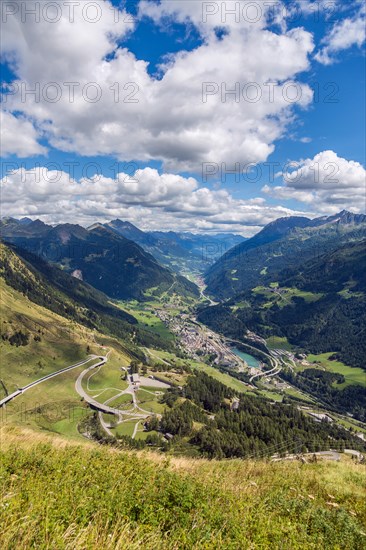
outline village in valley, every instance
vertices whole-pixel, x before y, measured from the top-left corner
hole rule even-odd
[[[205,356],[209,356],[212,364],[233,369],[242,372],[249,369],[248,364],[231,350],[225,341],[225,338],[214,332],[197,322],[195,318],[186,313],[176,316],[172,315],[168,309],[157,309],[155,313],[171,332],[177,336],[180,349],[184,350],[192,359],[201,360]]]

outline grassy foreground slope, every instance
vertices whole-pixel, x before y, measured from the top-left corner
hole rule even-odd
[[[1,475],[2,505],[0,509],[1,532],[0,543],[2,548],[113,549],[232,549],[254,548],[289,549],[362,549],[365,543],[365,467],[351,462],[306,464],[282,462],[275,463],[232,460],[221,462],[181,458],[169,460],[149,453],[127,452],[98,447],[91,443],[74,444],[55,436],[39,434],[24,429],[5,427],[1,435]]]

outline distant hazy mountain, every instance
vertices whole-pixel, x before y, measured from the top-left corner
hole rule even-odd
[[[55,227],[49,226],[38,220],[25,224],[13,219],[6,219],[1,221],[1,234],[4,241],[13,243],[61,267],[67,272],[84,281],[113,298],[120,299],[136,298],[143,299],[146,291],[152,288],[157,295],[169,289],[183,295],[197,295],[198,291],[196,286],[184,278],[161,266],[155,258],[142,249],[139,245],[106,227],[97,224],[94,228],[88,230],[78,225],[62,224]]]
[[[114,230],[119,234],[123,236],[140,244],[145,243],[149,243],[149,235],[135,226],[131,223],[127,221],[117,219],[112,221],[105,224],[104,225]],[[154,243],[154,239],[150,239],[152,245]]]
[[[302,262],[316,258],[349,242],[356,242],[366,236],[366,215],[358,215],[343,211],[334,216],[318,218],[313,220],[303,217],[291,217],[279,219],[269,224],[261,231],[250,239],[234,247],[223,256],[207,271],[206,280],[208,287],[208,292],[219,298],[228,298],[234,295],[269,281],[274,281],[276,274],[284,269],[290,269],[297,266]]]
[[[24,217],[19,220],[20,224],[24,225],[28,225],[28,224],[32,223],[32,219],[31,219],[27,217]]]
[[[105,225],[113,230],[117,233],[137,243],[156,258],[163,264],[178,272],[203,272],[214,262],[234,246],[247,240],[239,235],[222,233],[214,235],[173,232],[173,231],[166,232],[160,231],[144,232],[129,222],[116,219],[106,224]]]

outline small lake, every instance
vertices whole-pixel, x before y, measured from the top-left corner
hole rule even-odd
[[[235,347],[232,347],[231,350],[233,353],[245,361],[250,367],[254,367],[258,368],[259,366],[259,361],[251,355],[241,351]]]

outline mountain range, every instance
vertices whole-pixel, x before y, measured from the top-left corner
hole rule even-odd
[[[90,329],[96,330],[100,333],[119,338],[120,344],[127,353],[135,357],[142,357],[137,346],[153,345],[159,348],[169,349],[169,342],[163,340],[155,333],[138,324],[136,318],[113,304],[108,296],[83,281],[76,278],[40,257],[24,249],[19,248],[13,245],[7,246],[0,242],[0,281],[13,289],[25,303],[32,303],[48,310],[54,314]],[[23,316],[17,319],[17,329],[26,330],[29,324]]]
[[[196,286],[185,278],[158,263],[154,257],[133,241],[117,233],[108,227],[98,224],[88,230],[79,225],[65,224],[54,226],[48,225],[38,220],[33,221],[9,219],[2,219],[1,224],[1,236],[4,241],[34,254],[59,267],[74,277],[84,281],[114,299],[135,299],[144,300],[145,292],[153,292],[158,296],[165,292],[175,292],[184,296],[198,296],[198,290]]]
[[[166,232],[160,231],[150,231],[146,232],[142,231],[129,222],[116,219],[103,225],[115,231],[118,234],[139,244],[143,249],[151,254],[162,264],[180,273],[191,272],[201,273],[233,247],[247,240],[240,235],[225,233],[212,235],[208,234],[195,234],[187,232],[182,233],[171,231]]]
[[[210,368],[214,375],[192,371],[190,360],[191,349],[201,352],[202,341],[197,339],[195,325],[202,323],[216,332],[252,349],[253,340],[258,343],[253,353],[269,352],[275,346],[291,350],[289,364],[283,359],[277,384],[289,383],[335,414],[350,414],[358,421],[365,421],[365,400],[363,384],[346,381],[343,375],[319,367],[318,354],[325,354],[328,362],[338,361],[344,373],[353,366],[365,370],[366,292],[366,217],[343,211],[336,216],[317,218],[292,217],[274,221],[252,238],[234,247],[209,269],[207,276],[208,289],[199,291],[195,284],[161,264],[131,237],[147,242],[154,237],[120,221],[113,222],[114,227],[97,223],[87,229],[74,224],[48,225],[40,221],[3,219],[0,264],[0,286],[6,301],[1,334],[7,360],[5,391],[13,391],[20,379],[29,377],[28,364],[34,369],[51,368],[53,360],[65,362],[72,346],[75,359],[97,346],[96,336],[127,361],[142,362],[147,373],[156,367],[179,376],[178,391],[167,392],[168,406],[159,425],[164,433],[189,437],[185,444],[210,457],[246,456],[252,452],[258,452],[255,433],[249,427],[251,422],[261,423],[260,445],[264,451],[281,437],[287,449],[293,427],[288,430],[289,423],[298,422],[298,433],[307,449],[312,449],[314,436],[323,445],[334,437],[355,442],[349,434],[314,427],[313,421],[306,421],[293,409],[258,400],[258,395],[240,397],[241,409],[238,422],[245,422],[246,435],[236,436],[242,428],[234,425],[227,405],[234,396],[227,379],[245,394],[244,382],[256,393],[247,372],[225,371],[224,362],[212,367],[212,356],[203,354],[202,368]],[[179,243],[183,250],[194,250],[194,235],[162,234],[153,238]],[[186,330],[179,322],[183,316],[189,320],[186,349],[179,348],[179,332],[169,332],[173,326]],[[75,333],[70,341],[63,339],[60,346],[55,335],[66,323]],[[275,430],[267,420],[275,410],[277,415]],[[209,295],[219,298],[220,303],[208,307]],[[215,414],[217,425],[206,419],[207,411]],[[225,384],[218,383],[214,376],[226,375]],[[115,226],[129,234],[129,239],[117,232]],[[16,377],[11,376],[15,360]],[[193,420],[202,426],[197,432]],[[117,300],[133,300],[122,305]],[[223,346],[228,346],[224,338],[220,337]],[[118,384],[121,375],[118,362]]]
[[[284,269],[295,269],[303,262],[317,258],[324,254],[335,250],[344,244],[358,241],[366,237],[366,216],[362,214],[353,214],[345,210],[336,215],[311,219],[304,217],[293,217],[281,218],[267,225],[256,235],[231,249],[209,268],[206,274],[207,292],[218,299],[227,299],[256,286],[268,284],[276,280],[277,275]]]
[[[171,232],[144,232],[129,222],[116,219],[105,224],[95,223],[87,229],[73,224],[48,225],[39,220],[3,218],[0,225],[2,240],[43,258],[115,299],[136,299],[143,300],[146,293],[159,296],[168,291],[190,297],[198,296],[198,288],[180,274],[187,273],[205,274],[206,293],[220,300],[228,299],[260,285],[267,285],[276,281],[280,273],[282,278],[285,269],[291,272],[304,262],[314,260],[348,243],[357,242],[366,237],[366,216],[343,211],[336,215],[311,219],[304,217],[293,217],[281,218],[269,224],[250,239],[231,234],[205,235]]]

